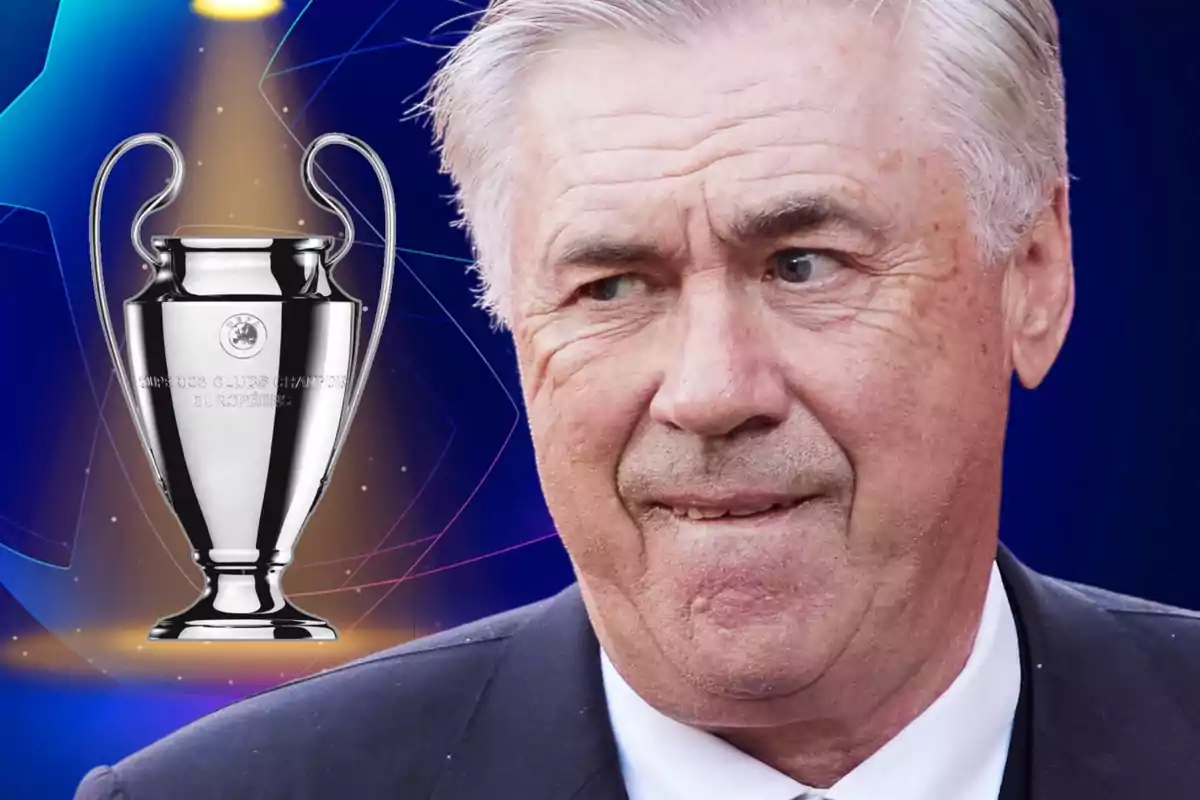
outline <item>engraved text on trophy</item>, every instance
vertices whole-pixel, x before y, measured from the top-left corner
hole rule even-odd
[[[137,384],[139,389],[172,389],[187,392],[191,407],[209,409],[241,409],[289,407],[296,404],[299,393],[308,390],[326,389],[343,391],[348,387],[348,375],[260,375],[230,374],[202,375],[146,375],[138,377]]]

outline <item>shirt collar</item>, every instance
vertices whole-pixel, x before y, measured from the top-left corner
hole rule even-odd
[[[979,629],[966,665],[947,690],[888,743],[827,791],[831,800],[926,800],[952,797],[967,800],[995,800],[1000,788],[1022,679],[1016,624],[997,566],[993,566]],[[630,800],[727,800],[732,796],[748,800],[791,800],[811,789],[746,754],[716,736],[678,722],[656,710],[633,691],[601,649],[602,674],[608,709]]]

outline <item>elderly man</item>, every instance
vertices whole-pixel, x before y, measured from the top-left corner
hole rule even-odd
[[[1074,304],[1062,88],[1055,15],[1048,0],[498,0],[438,72],[428,104],[478,252],[484,304],[514,335],[542,487],[579,581],[560,595],[259,696],[213,715],[83,782],[80,798],[388,798],[574,800],[988,800],[1200,797],[1200,625],[1195,614],[1037,576],[997,544],[1001,464],[1011,376],[1034,388],[1058,357]]]

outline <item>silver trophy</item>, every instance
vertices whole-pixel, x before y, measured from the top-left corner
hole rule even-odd
[[[287,600],[280,583],[302,530],[326,488],[362,396],[383,329],[391,291],[395,258],[395,199],[383,161],[364,142],[341,133],[316,138],[303,154],[301,172],[308,196],[338,217],[346,235],[335,250],[333,238],[153,238],[148,249],[140,239],[145,218],[173,203],[183,185],[185,160],[176,144],[164,135],[148,133],[128,138],[111,152],[98,173],[92,199],[90,223],[92,272],[99,315],[120,386],[159,487],[187,535],[205,579],[204,594],[188,609],[160,620],[148,634],[151,640],[332,640],[338,635],[328,623],[303,611]],[[330,143],[350,147],[370,161],[383,190],[385,216],[384,269],[374,325],[361,365],[355,368],[362,311],[361,302],[342,291],[330,273],[354,243],[354,225],[344,207],[315,184],[316,154]],[[169,152],[174,170],[169,185],[140,208],[132,227],[133,246],[152,271],[148,284],[124,305],[128,369],[121,353],[106,300],[100,246],[100,215],[105,185],[118,159],[131,150],[149,143]]]

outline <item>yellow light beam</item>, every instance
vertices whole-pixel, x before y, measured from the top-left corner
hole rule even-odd
[[[158,225],[174,223],[167,230],[182,225],[206,227],[205,236],[254,237],[253,228],[280,228],[318,235],[335,232],[329,219],[306,198],[300,175],[301,149],[292,141],[258,88],[258,80],[274,46],[267,26],[249,23],[213,26],[207,38],[203,63],[192,103],[183,110],[191,119],[184,124],[189,129],[180,142],[189,161],[184,192]],[[286,113],[288,100],[282,96],[278,102]]]
[[[192,9],[195,13],[214,19],[236,21],[262,19],[273,15],[284,9],[283,0],[193,0]]]

